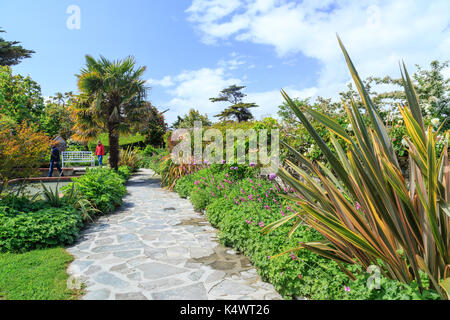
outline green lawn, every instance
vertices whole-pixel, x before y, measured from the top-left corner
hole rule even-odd
[[[36,250],[21,254],[14,254],[10,253],[0,254],[0,299],[15,300],[70,300],[77,299],[79,292],[67,289],[67,282],[68,276],[65,269],[74,258],[62,248],[54,248],[56,249]]]
[[[141,135],[139,133],[135,135],[122,136],[122,134],[119,139],[119,145],[126,145],[145,141],[145,137]],[[97,142],[97,140],[100,140],[104,146],[109,146],[108,133],[104,133],[100,135],[94,141],[95,145]]]

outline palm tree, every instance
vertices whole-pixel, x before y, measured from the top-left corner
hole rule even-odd
[[[110,165],[112,169],[118,170],[119,152],[119,141],[120,133],[130,133],[142,116],[141,111],[145,109],[145,97],[147,88],[142,77],[146,67],[136,67],[136,63],[133,57],[128,57],[123,60],[111,61],[102,56],[97,61],[91,55],[86,55],[86,66],[81,69],[81,74],[77,76],[80,95],[74,99],[75,129],[74,139],[85,142],[94,139],[102,132],[108,132],[110,153]]]
[[[55,97],[52,97],[53,102],[59,105],[63,105],[64,107],[65,102],[65,98],[63,94],[61,92],[57,92],[55,95]]]

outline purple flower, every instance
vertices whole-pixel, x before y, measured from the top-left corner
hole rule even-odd
[[[256,165],[256,164],[252,162],[252,163],[249,164],[250,167],[255,167]]]
[[[275,173],[271,173],[269,176],[269,179],[272,180],[276,178],[276,174]]]
[[[344,290],[347,292],[350,292],[351,291],[350,287],[346,286],[344,286]]]
[[[227,161],[224,160],[222,160],[222,164],[223,164]]]

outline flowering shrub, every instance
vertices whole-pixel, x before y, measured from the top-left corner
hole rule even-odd
[[[265,226],[288,215],[292,210],[290,202],[279,195],[292,195],[291,190],[277,185],[272,181],[255,178],[251,176],[238,179],[233,178],[229,166],[224,165],[220,171],[220,166],[212,166],[186,176],[178,180],[175,189],[183,197],[190,195],[190,200],[198,211],[206,208],[205,215],[213,226],[220,228],[220,241],[225,245],[235,248],[248,256],[264,280],[269,281],[287,299],[300,296],[315,299],[435,299],[439,296],[430,290],[421,295],[416,285],[409,286],[381,277],[381,290],[370,290],[365,286],[370,274],[364,272],[357,265],[347,266],[357,276],[354,282],[339,268],[338,263],[305,250],[275,257],[282,252],[296,246],[300,242],[321,241],[322,237],[318,232],[306,225],[301,225],[290,240],[285,236],[296,221],[289,222],[266,236],[260,232]]]

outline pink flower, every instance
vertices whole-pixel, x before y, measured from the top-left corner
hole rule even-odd
[[[350,287],[346,286],[344,286],[344,290],[347,292],[350,292],[351,291]]]
[[[359,202],[356,202],[356,210],[360,210],[361,206],[360,206]]]
[[[303,277],[300,273],[298,276],[299,279],[302,279]]]
[[[266,257],[269,259],[271,259],[271,256]]]

